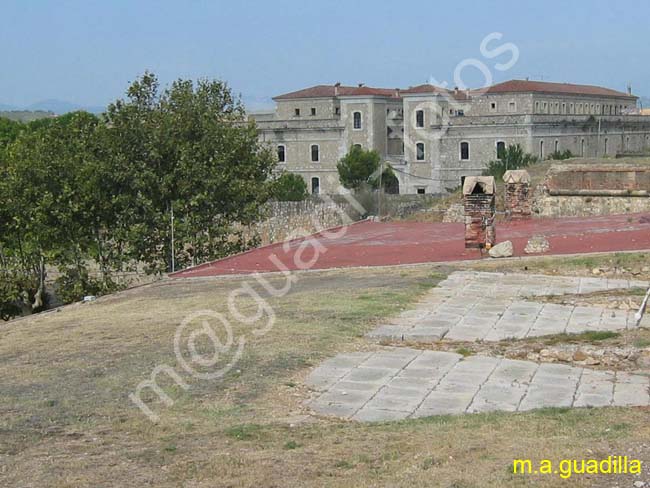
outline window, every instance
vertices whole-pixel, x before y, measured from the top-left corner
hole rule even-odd
[[[574,105],[572,102],[570,105],[570,113],[572,114],[576,113],[574,111]]]
[[[583,138],[581,141],[581,145],[580,152],[582,157],[586,156],[585,155],[585,141]]]
[[[516,102],[512,101],[510,101],[508,105],[508,111],[512,113],[516,112]]]
[[[340,107],[336,107],[335,109],[335,113],[336,115],[340,115]]]
[[[539,102],[537,102],[539,101],[535,102],[535,112],[538,113],[539,113]]]
[[[497,103],[495,102],[491,102],[490,105],[490,110],[493,111],[497,111]]]
[[[314,162],[318,162],[319,160],[319,146],[317,145],[311,145],[311,161]]]
[[[496,144],[496,151],[497,159],[502,160],[505,155],[506,146],[505,142],[499,140]]]
[[[461,142],[460,145],[460,159],[463,160],[469,160],[470,158],[470,147],[468,142]]]
[[[562,112],[560,113],[564,114],[568,113],[566,111],[566,103],[562,103]]]
[[[557,140],[555,140],[554,145],[554,152],[559,152],[559,141]]]
[[[311,180],[311,193],[314,194],[319,194],[320,192],[320,182],[318,177],[312,177]]]
[[[295,111],[294,112],[296,117],[299,117],[300,115],[300,110],[299,108],[295,108]]]
[[[316,108],[313,108],[312,106],[311,111],[311,116],[315,116],[316,114]]]
[[[362,113],[357,111],[353,113],[353,129],[358,130],[362,128]]]
[[[353,147],[358,149],[362,149],[362,145],[360,144],[354,144]]]
[[[417,110],[416,113],[416,127],[419,128],[423,128],[424,126],[424,111],[422,110]]]
[[[421,142],[416,144],[416,160],[419,161],[423,161],[425,158],[425,148],[424,143],[421,143]]]
[[[284,145],[278,145],[277,148],[277,153],[278,161],[281,162],[285,162],[286,160],[286,149]]]
[[[544,141],[540,141],[539,156],[539,157],[542,161],[544,158]]]
[[[416,188],[417,194],[421,194],[421,195],[425,194],[425,188],[421,187]]]
[[[604,141],[604,155],[607,155],[608,153],[608,138],[605,138]]]

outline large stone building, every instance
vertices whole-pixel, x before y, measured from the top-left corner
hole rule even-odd
[[[400,184],[400,193],[442,193],[459,185],[461,176],[480,174],[489,161],[497,159],[501,150],[511,144],[519,144],[529,153],[544,159],[554,152],[570,150],[576,156],[593,157],[614,156],[621,153],[639,153],[650,149],[650,117],[638,114],[636,97],[631,94],[595,86],[516,80],[512,80],[480,90],[447,90],[429,84],[400,90],[360,86],[320,85],[275,97],[276,107],[274,112],[253,114],[263,142],[270,144],[278,152],[279,168],[302,175],[312,193],[336,193],[341,191],[336,164],[354,144],[376,151],[394,168]]]

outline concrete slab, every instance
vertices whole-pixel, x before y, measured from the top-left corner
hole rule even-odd
[[[496,341],[556,334],[565,332],[575,334],[587,331],[622,330],[633,325],[633,312],[616,311],[598,307],[588,307],[536,302],[535,297],[541,294],[588,293],[616,288],[643,285],[648,283],[600,278],[588,278],[464,271],[453,273],[417,303],[415,309],[403,312],[367,335],[374,339],[384,339],[427,343],[443,339],[457,341]]]
[[[386,421],[435,415],[473,413],[492,411],[524,411],[546,407],[650,406],[650,378],[642,375],[593,370],[565,365],[512,360],[478,355],[466,358],[454,353],[416,350],[408,348],[382,348],[354,366],[361,356],[340,355],[341,362],[339,367],[338,356],[312,371],[307,383],[319,391],[308,405],[317,413],[368,422]]]

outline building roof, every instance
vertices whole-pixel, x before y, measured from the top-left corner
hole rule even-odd
[[[355,86],[357,87],[338,85],[317,85],[308,88],[284,94],[273,98],[273,100],[288,100],[297,99],[320,98],[328,98],[338,96],[377,96],[395,98],[399,98],[400,94],[400,89],[377,88],[364,86]]]
[[[318,85],[274,97],[273,100],[284,100],[357,96],[375,96],[393,98],[399,98],[403,95],[432,94],[439,94],[448,96],[457,100],[467,100],[471,95],[509,93],[541,93],[571,95],[586,95],[604,97],[626,98],[635,100],[639,97],[622,92],[598,86],[523,80],[511,80],[485,88],[467,91],[455,89],[451,90],[430,84],[424,84],[402,90],[398,88],[381,88],[364,86],[324,85]]]
[[[413,87],[411,87],[405,90],[402,90],[402,94],[439,94],[447,96],[459,100],[465,100],[469,97],[466,91],[457,89],[451,90],[434,85],[430,84],[423,84]]]
[[[572,95],[587,95],[605,97],[628,98],[635,99],[639,97],[622,92],[602,87],[589,85],[581,85],[565,83],[559,83],[538,81],[518,80],[512,80],[497,84],[481,90],[475,90],[476,92],[491,93],[542,93]]]

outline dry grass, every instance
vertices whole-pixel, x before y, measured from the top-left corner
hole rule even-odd
[[[204,309],[225,311],[228,292],[240,286],[243,279],[205,280],[164,282],[103,298],[92,303],[0,325],[0,486],[107,486],[415,486],[479,487],[490,486],[558,486],[558,477],[523,477],[509,472],[513,458],[606,457],[611,454],[628,454],[628,449],[648,461],[649,409],[550,410],[523,414],[488,414],[366,425],[315,417],[302,405],[310,394],[302,384],[308,371],[325,358],[345,350],[375,348],[361,336],[381,319],[405,307],[441,278],[442,267],[422,266],[407,268],[334,271],[302,274],[288,295],[270,301],[278,316],[274,326],[266,335],[254,336],[252,326],[233,324],[235,337],[247,336],[246,352],[235,368],[220,381],[187,380],[192,386],[186,391],[165,380],[160,381],[175,402],[171,408],[154,401],[149,405],[160,414],[161,420],[154,426],[126,397],[159,364],[177,365],[171,344],[176,327],[188,313]],[[595,480],[583,477],[572,480],[574,486],[592,486]],[[240,303],[240,310],[253,311],[251,300]],[[277,287],[284,282],[278,276],[273,282]]]

